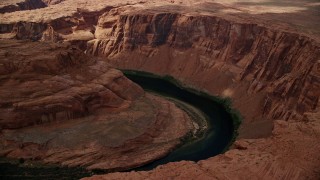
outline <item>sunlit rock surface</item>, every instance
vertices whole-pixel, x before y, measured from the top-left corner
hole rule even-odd
[[[224,154],[197,163],[191,162],[169,163],[150,172],[117,173],[93,178],[158,179],[178,178],[239,179],[319,179],[319,153],[319,121],[320,71],[319,67],[320,47],[319,43],[320,29],[319,2],[311,0],[293,1],[257,0],[251,1],[221,0],[197,1],[193,0],[143,1],[134,0],[128,1],[111,0],[111,1],[66,0],[64,1],[44,1],[47,7],[30,10],[17,9],[13,12],[4,8],[9,1],[1,1],[0,9],[9,13],[0,14],[0,39],[27,39],[35,41],[56,42],[67,41],[77,46],[88,55],[99,56],[117,68],[132,69],[170,75],[195,88],[207,91],[211,94],[229,97],[233,100],[235,106],[244,117],[238,140],[235,144],[236,149],[228,151]],[[21,111],[25,108],[34,108],[30,101],[14,107]],[[137,102],[134,100],[118,101],[124,108],[126,103]],[[11,80],[8,84],[15,87],[22,85]],[[67,98],[65,102],[74,102]],[[142,98],[152,98],[147,95]],[[9,131],[6,136],[11,136]]]
[[[113,69],[106,63],[87,56],[78,49],[66,44],[43,43],[23,41],[1,40],[0,61],[0,98],[0,126],[1,130],[0,141],[0,155],[13,158],[23,158],[27,160],[40,160],[46,163],[55,163],[70,166],[81,166],[91,169],[122,170],[142,165],[155,159],[161,158],[181,142],[180,138],[193,129],[191,121],[184,111],[177,108],[173,103],[156,96],[144,93],[142,88],[130,81],[118,70]]]

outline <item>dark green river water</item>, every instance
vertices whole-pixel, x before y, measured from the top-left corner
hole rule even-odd
[[[124,71],[124,74],[130,79],[148,91],[158,94],[162,96],[178,100],[190,105],[201,111],[206,119],[208,127],[201,135],[198,139],[190,138],[185,139],[184,145],[182,145],[167,156],[161,159],[155,161],[142,167],[136,168],[133,170],[149,170],[154,168],[159,165],[182,160],[188,160],[197,161],[209,158],[225,151],[232,142],[236,135],[236,130],[240,123],[240,118],[230,107],[229,101],[210,96],[207,94],[194,90],[180,86],[173,78],[167,77],[161,77],[147,73],[132,71]],[[0,179],[78,179],[82,177],[86,177],[98,173],[104,173],[104,171],[100,171],[88,172],[81,168],[70,168],[45,166],[41,167],[36,167],[22,166],[20,162],[15,163],[4,161],[0,161]]]
[[[166,97],[171,97],[173,98],[189,104],[201,111],[206,117],[208,128],[200,139],[193,140],[180,147],[172,152],[167,156],[154,162],[139,168],[134,169],[137,170],[149,170],[161,164],[164,164],[170,162],[185,160],[199,161],[217,155],[227,149],[235,135],[234,133],[235,128],[234,121],[238,118],[227,110],[223,100],[215,97],[210,96],[204,93],[180,86],[173,78],[167,77],[160,77],[147,73],[132,71],[124,71],[125,74],[129,79],[138,84],[146,90],[154,92]]]

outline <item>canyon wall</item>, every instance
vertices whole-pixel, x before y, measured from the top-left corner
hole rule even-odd
[[[319,179],[319,141],[320,136],[319,111],[320,82],[319,47],[319,4],[311,0],[291,1],[256,1],[248,2],[244,0],[216,1],[155,1],[133,0],[123,1],[45,0],[46,8],[27,10],[19,9],[15,2],[29,2],[22,0],[0,1],[2,12],[15,12],[0,14],[0,39],[25,39],[39,41],[69,42],[77,46],[88,55],[95,55],[119,68],[141,70],[163,75],[171,75],[189,86],[206,91],[211,94],[232,98],[234,106],[240,111],[244,118],[240,135],[232,148],[223,154],[198,162],[185,161],[166,164],[147,172],[112,173],[105,176],[94,176],[93,179],[169,179],[173,178],[232,179]],[[13,129],[22,125],[2,123],[2,129],[0,139],[0,156],[19,157],[42,160],[49,163],[62,163],[69,166],[81,166],[117,169],[141,165],[155,158],[161,158],[179,142],[179,138],[190,129],[187,116],[173,104],[147,94],[132,101],[114,94],[119,100],[118,109],[108,105],[103,95],[95,93],[99,88],[90,91],[94,96],[88,97],[75,88],[73,94],[68,91],[66,95],[76,95],[70,100],[65,98],[67,112],[59,115],[64,122],[55,124],[53,112],[47,116],[50,106],[44,105],[47,99],[30,103],[28,97],[34,98],[59,93],[59,87],[53,92],[48,91],[46,86],[71,87],[70,80],[88,87],[97,87],[83,75],[89,69],[97,73],[106,73],[95,67],[100,66],[106,69],[110,66],[101,61],[101,65],[88,64],[75,73],[71,73],[68,63],[55,63],[67,72],[54,76],[59,69],[47,71],[49,64],[37,60],[28,64],[21,63],[28,53],[19,53],[12,62],[6,59],[14,54],[3,51],[1,44],[1,72],[10,75],[1,76],[1,115],[0,122],[12,117],[13,110],[18,115],[16,119],[23,118],[24,108],[36,113],[30,115],[41,121],[26,120],[31,124],[23,124],[25,128]],[[47,81],[40,81],[36,75],[29,75],[27,70],[22,76],[15,76],[20,72],[17,67],[31,66]],[[84,111],[83,117],[72,116],[72,106]],[[120,72],[110,69],[112,73],[102,77],[115,77]],[[27,51],[36,49],[42,46],[28,46]],[[182,131],[172,136],[176,128],[181,127]],[[51,100],[56,108],[63,106]],[[40,85],[41,93],[30,93],[37,90]],[[14,10],[10,10],[8,4],[14,4]],[[87,111],[93,112],[95,116],[88,116]],[[168,137],[173,137],[171,144],[167,142]],[[11,89],[17,90],[17,95],[12,94]],[[87,99],[86,103],[80,99]]]
[[[123,76],[121,72],[110,68],[107,64],[96,62],[83,54],[79,49],[71,47],[67,45],[62,46],[50,44],[31,44],[26,41],[1,41],[0,62],[1,87],[0,113],[1,113],[0,124],[0,129],[15,129],[37,124],[40,124],[53,121],[61,121],[70,119],[74,119],[90,115],[100,108],[118,108],[143,95],[143,90],[138,86]],[[86,73],[85,78],[75,74],[80,72]],[[50,52],[46,54],[39,54],[39,51]],[[29,49],[32,47],[36,49]],[[15,89],[14,93],[11,91]]]
[[[271,133],[271,120],[280,119],[306,119],[303,113],[315,110],[318,103],[320,92],[319,63],[320,49],[317,41],[297,33],[273,29],[254,23],[213,16],[198,16],[169,12],[160,13],[154,10],[145,10],[125,8],[113,8],[109,6],[102,10],[91,12],[79,9],[73,17],[63,17],[46,22],[22,22],[0,25],[1,37],[6,38],[29,39],[47,41],[68,41],[78,46],[88,54],[107,58],[108,62],[119,68],[141,70],[166,75],[171,75],[185,83],[215,95],[228,97],[233,99],[235,108],[239,109],[245,120],[242,132],[245,134],[258,127],[260,132]]]
[[[66,0],[41,0],[48,5],[53,5],[58,4]]]
[[[35,9],[43,8],[47,6],[47,5],[44,1],[40,0],[18,0],[15,5],[11,3],[7,5],[0,6],[0,13],[8,13],[16,11],[21,11]]]
[[[1,2],[0,5],[0,14],[7,13],[9,13],[17,11],[23,11],[37,9],[48,7],[48,6],[58,4],[66,0],[4,0],[4,2]]]
[[[315,110],[319,100],[320,77],[319,64],[320,51],[319,43],[307,37],[294,33],[271,29],[254,24],[242,22],[236,22],[217,17],[184,15],[172,13],[161,13],[139,12],[139,14],[131,13],[120,13],[116,9],[100,16],[95,33],[95,39],[88,42],[87,54],[107,57],[116,67],[148,71],[161,74],[169,74],[187,83],[208,91],[216,95],[228,96],[234,99],[235,105],[245,117],[246,121],[255,121],[261,119],[305,119],[302,113]],[[243,102],[246,98],[249,102]]]
[[[102,169],[110,171],[126,170],[143,165],[165,156],[181,143],[183,137],[192,132],[195,128],[191,119],[188,114],[173,103],[161,97],[145,93],[142,88],[125,77],[120,71],[110,67],[107,63],[84,54],[80,49],[67,43],[38,42],[11,40],[0,40],[0,157],[21,158],[27,160],[41,160],[42,163],[57,164],[69,166],[79,166],[89,169]],[[1,172],[0,176],[5,175],[8,171]]]

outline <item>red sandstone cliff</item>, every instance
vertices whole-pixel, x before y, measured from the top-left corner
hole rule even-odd
[[[164,156],[180,143],[180,139],[194,128],[187,114],[173,103],[160,97],[144,93],[143,89],[129,80],[118,70],[112,68],[106,63],[85,55],[82,51],[75,47],[67,44],[57,44],[45,42],[36,42],[9,40],[1,40],[0,51],[0,156],[15,158],[23,158],[27,160],[40,160],[46,163],[56,163],[69,166],[81,166],[90,169],[123,170],[142,165]]]
[[[119,67],[124,68],[143,70],[163,74],[169,74],[181,80],[195,85],[217,95],[223,95],[227,91],[233,91],[233,95],[227,95],[234,99],[236,107],[241,111],[247,121],[253,121],[259,119],[303,119],[303,113],[315,110],[320,96],[319,61],[320,51],[319,44],[310,38],[293,33],[273,30],[256,24],[236,22],[217,17],[183,15],[171,13],[144,12],[134,13],[124,13],[120,10],[113,10],[99,17],[98,25],[95,32],[95,39],[88,42],[87,53],[95,55],[108,57],[112,63]],[[240,99],[248,96],[247,104],[251,104],[250,109],[246,109]],[[235,87],[246,89],[239,93],[235,92]],[[257,97],[250,100],[250,96]],[[220,81],[223,76],[224,82]]]
[[[79,9],[76,16],[56,19],[49,22],[41,23],[20,22],[15,24],[1,25],[1,32],[5,35],[19,39],[27,39],[57,41],[66,40],[78,45],[89,54],[108,57],[114,65],[123,68],[136,69],[171,75],[185,82],[201,88],[217,95],[226,95],[234,99],[236,108],[240,109],[247,122],[269,119],[303,119],[303,113],[314,110],[318,101],[319,93],[318,58],[320,54],[319,43],[305,36],[294,33],[278,30],[274,30],[257,24],[211,16],[203,16],[185,15],[177,13],[159,13],[154,10],[135,12],[127,8],[116,8],[109,7],[97,12],[87,12]],[[247,106],[243,106],[243,99],[247,99]],[[235,88],[241,88],[237,93]]]
[[[273,120],[281,119],[289,122],[279,121],[275,123],[274,133],[269,138],[253,140],[241,140],[237,145],[240,150],[232,150],[222,155],[196,164],[191,162],[173,163],[149,172],[122,174],[118,173],[96,178],[127,178],[131,177],[144,178],[182,178],[186,168],[189,172],[186,177],[196,177],[201,174],[203,178],[236,179],[255,177],[261,179],[291,179],[312,178],[317,179],[319,159],[318,151],[319,145],[319,115],[309,115],[318,112],[320,91],[319,36],[318,5],[313,1],[279,1],[266,3],[233,1],[171,1],[143,2],[133,1],[121,3],[117,1],[96,1],[89,3],[85,0],[68,0],[54,6],[31,11],[7,13],[0,16],[0,38],[31,39],[35,41],[68,41],[78,46],[88,54],[105,57],[107,61],[118,67],[148,71],[155,73],[172,75],[188,85],[207,91],[211,94],[232,97],[235,106],[245,117],[240,136],[254,138],[271,135]],[[307,122],[298,121],[302,119]],[[177,167],[176,171],[171,170]]]
[[[48,121],[71,119],[89,114],[100,107],[109,107],[113,108],[120,107],[128,101],[133,100],[143,94],[143,90],[124,77],[121,72],[109,68],[106,64],[95,63],[77,49],[75,49],[48,44],[40,44],[36,43],[32,45],[27,42],[19,42],[15,43],[2,41],[1,48],[1,61],[0,74],[2,75],[1,102],[1,120],[0,125],[1,129],[12,128],[18,128]],[[67,73],[74,73],[75,66],[87,74],[85,77],[76,76],[75,78],[64,75]],[[50,52],[47,54],[38,54],[41,48],[43,52]],[[120,88],[127,87],[130,91]],[[35,50],[29,50],[32,46]],[[83,69],[84,66],[90,69]],[[46,48],[41,46],[47,45]],[[85,84],[88,80],[90,83]]]
[[[0,4],[0,13],[8,13],[16,11],[21,11],[35,9],[42,8],[46,7],[46,3],[44,1],[40,0],[10,0],[11,2],[6,4],[4,3],[9,0],[4,0],[5,2],[1,2],[5,4]]]

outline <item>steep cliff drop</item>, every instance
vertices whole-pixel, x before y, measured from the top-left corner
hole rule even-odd
[[[318,154],[320,133],[319,102],[320,90],[320,30],[319,3],[311,0],[295,1],[274,1],[260,0],[247,2],[234,0],[224,1],[140,1],[131,0],[126,2],[112,1],[102,1],[88,2],[84,0],[68,0],[50,7],[30,11],[19,11],[0,15],[0,39],[30,39],[34,41],[52,41],[56,42],[67,41],[77,46],[88,55],[100,56],[117,68],[146,71],[162,75],[170,75],[184,83],[212,94],[231,98],[235,107],[240,111],[244,118],[239,137],[233,148],[222,155],[198,162],[182,162],[165,165],[148,172],[117,173],[106,175],[105,178],[154,178],[189,177],[227,179],[255,178],[270,179],[317,179],[319,175],[320,154]]]
[[[1,131],[0,140],[0,156],[12,158],[21,158],[27,161],[32,160],[40,161],[49,164],[58,164],[71,167],[80,166],[90,169],[102,169],[110,171],[123,170],[143,165],[149,162],[164,156],[174,148],[181,143],[181,138],[194,129],[189,116],[183,111],[167,100],[144,92],[142,88],[130,81],[118,70],[112,68],[106,63],[87,56],[78,49],[67,44],[58,44],[43,42],[36,42],[9,40],[1,40],[0,61],[1,86],[0,91],[0,127]],[[0,176],[6,178],[6,172],[1,171]]]

